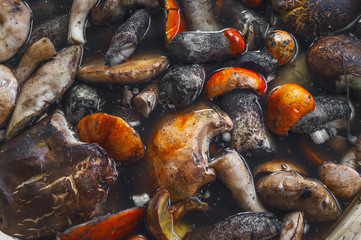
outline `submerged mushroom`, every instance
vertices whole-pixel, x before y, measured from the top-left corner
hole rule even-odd
[[[23,0],[2,0],[0,3],[0,20],[0,62],[3,62],[11,58],[20,48],[26,41],[28,37],[31,25],[31,12],[27,5],[25,4]]]
[[[158,83],[156,82],[152,82],[147,86],[136,96],[133,99],[134,104],[136,109],[145,117],[149,117],[150,113],[156,108],[159,98],[159,90]]]
[[[13,71],[9,68],[3,65],[0,65],[0,97],[1,95],[0,102],[0,127],[3,127],[10,116],[14,108],[18,90],[18,83],[16,78],[14,75]]]
[[[303,213],[299,211],[288,214],[284,218],[281,226],[282,228],[280,238],[280,240],[302,240],[303,235],[304,231],[305,223],[303,215]]]
[[[238,204],[244,211],[257,212],[264,212],[265,210],[258,198],[255,189],[252,175],[245,160],[233,149],[228,149],[222,154],[216,157],[210,162],[210,166],[215,170],[217,178],[219,178],[231,191]]]
[[[148,142],[145,157],[148,171],[152,178],[155,188],[164,188],[169,191],[172,202],[176,202],[180,200],[185,199],[195,194],[199,188],[205,184],[215,180],[215,174],[213,169],[209,167],[207,154],[210,140],[217,135],[232,129],[233,125],[232,121],[224,112],[217,108],[201,103],[178,112],[164,117],[158,122]]]
[[[58,231],[62,231],[71,226],[90,219],[102,213],[109,187],[117,178],[117,171],[114,162],[101,147],[96,144],[88,144],[81,142],[74,138],[67,122],[61,113],[57,112],[40,121],[20,135],[3,146],[0,151],[0,180],[1,184],[0,199],[0,205],[1,231],[22,239],[33,239],[55,235]]]
[[[294,57],[297,51],[297,45],[292,35],[285,31],[281,30],[275,30],[269,33],[268,33],[265,39],[265,41],[267,48],[278,62],[281,65],[285,64],[291,61]]]
[[[169,43],[170,43],[177,34],[186,30],[186,27],[183,15],[181,10],[176,0],[164,0],[164,13],[165,17],[164,24],[165,38],[168,44]]]
[[[317,222],[332,221],[337,219],[342,213],[336,198],[332,195],[326,187],[316,180],[303,177],[299,174],[295,172],[279,171],[260,179],[256,184],[256,188],[259,195],[263,202],[264,202],[275,208],[282,210],[301,210],[305,213],[305,217],[310,221]]]

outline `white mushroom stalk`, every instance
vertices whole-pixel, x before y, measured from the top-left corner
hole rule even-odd
[[[228,149],[225,153],[220,156],[218,156],[210,162],[210,166],[215,169],[216,175],[231,191],[238,204],[242,209],[246,211],[257,212],[264,212],[266,211],[259,200],[256,193],[252,175],[248,167],[245,162],[236,151],[232,149]]]
[[[15,55],[20,48],[26,41],[28,37],[31,25],[31,14],[30,10],[26,4],[21,0],[1,0],[0,3],[0,62],[3,62],[9,59],[14,55]]]
[[[87,16],[91,8],[96,4],[98,0],[74,0],[71,10],[70,17],[68,33],[68,43],[71,44],[79,44],[83,45],[85,42],[84,32],[84,28]]]

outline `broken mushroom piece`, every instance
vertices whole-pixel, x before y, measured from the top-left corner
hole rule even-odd
[[[43,38],[31,45],[27,50],[21,59],[15,71],[15,75],[19,85],[22,85],[31,75],[38,66],[42,62],[51,58],[56,55],[56,51],[51,41],[47,38]]]
[[[186,65],[174,67],[169,70],[164,77],[160,80],[158,85],[159,87],[161,99],[165,102],[167,102],[169,98],[170,104],[174,104],[176,107],[185,107],[193,103],[200,94],[204,84],[205,80],[205,72],[203,67],[197,64],[191,65]]]
[[[265,41],[267,48],[278,62],[281,66],[291,61],[294,57],[297,52],[297,46],[296,42],[291,34],[285,31],[281,30],[273,30],[272,32],[268,33],[265,39]]]
[[[4,62],[14,56],[20,48],[26,41],[28,37],[31,25],[31,12],[30,10],[23,0],[2,0],[0,3],[0,20],[0,62]]]
[[[147,227],[149,231],[156,240],[165,240],[182,239],[186,233],[191,231],[190,227],[187,225],[174,219],[173,215],[170,210],[170,195],[168,191],[164,189],[159,189],[153,197],[149,203],[147,208],[146,215],[146,219]]]
[[[219,31],[187,31],[178,33],[166,47],[167,51],[171,57],[177,61],[184,63],[195,63],[218,62],[234,57],[241,54],[246,50],[246,46],[243,37],[236,29],[229,28]]]
[[[31,121],[33,119],[41,115],[43,111],[49,107],[53,103],[62,96],[62,95],[72,84],[79,65],[82,54],[82,46],[71,46],[58,53],[54,59],[42,65],[23,85],[19,94],[15,108],[8,125],[6,133],[6,138],[9,139],[15,136],[25,128]]]
[[[9,68],[3,65],[0,65],[0,81],[1,85],[0,90],[0,127],[3,127],[7,121],[11,114],[14,108],[18,90],[18,84],[17,80],[14,75],[13,71]]]
[[[170,43],[177,34],[186,30],[186,27],[183,15],[181,10],[176,0],[164,0],[164,13],[165,17],[164,18],[164,22],[165,38],[167,41],[167,43]]]
[[[267,98],[266,103],[266,109],[267,123],[269,128],[274,134],[278,135],[282,135],[286,134],[291,127],[301,118],[308,113],[315,109],[315,101],[312,96],[307,90],[296,84],[286,84],[272,90]]]
[[[159,90],[158,83],[155,81],[146,86],[137,96],[133,97],[133,102],[135,106],[136,109],[145,117],[149,117],[150,113],[156,108],[158,102],[159,96]]]
[[[262,205],[258,198],[255,190],[253,178],[251,173],[246,162],[235,150],[231,149],[226,149],[222,154],[216,157],[210,161],[210,167],[214,168],[216,175],[231,191],[234,197],[238,204],[244,211],[257,212],[262,212],[266,211]]]
[[[70,228],[66,230],[62,233],[57,235],[57,240],[83,240],[118,239],[124,239],[135,233],[142,225],[142,220],[145,214],[145,207],[136,207],[128,209],[115,213],[96,217],[89,221],[76,226]]]
[[[84,29],[87,16],[90,10],[98,1],[99,0],[74,0],[72,4],[72,7],[70,13],[70,17],[68,31],[68,43],[71,44],[78,44],[82,45],[85,44],[85,39],[84,35],[85,29]]]
[[[129,165],[144,157],[144,147],[140,137],[136,130],[126,123],[123,119],[103,113],[98,113],[91,115],[89,115],[80,120],[77,126],[79,136],[82,141],[87,142],[96,142],[108,152],[109,156],[113,158],[117,162],[121,163],[123,165]]]
[[[141,9],[135,11],[116,31],[113,36],[110,46],[105,56],[105,64],[112,67],[121,63],[128,59],[130,55],[132,55],[136,49],[137,45],[144,36],[149,28],[150,24],[150,16],[146,9]]]
[[[117,179],[117,170],[114,162],[103,149],[96,144],[89,144],[80,142],[73,136],[68,124],[61,113],[57,112],[42,119],[22,134],[8,142],[0,150],[0,179],[1,185],[0,200],[1,231],[21,239],[34,239],[56,235],[57,231],[62,231],[69,227],[90,219],[102,213],[103,205],[107,197],[109,186]]]
[[[307,220],[314,222],[323,222],[336,220],[342,213],[336,198],[332,194],[325,186],[318,181],[313,179],[303,177],[298,173],[290,171],[280,171],[261,178],[256,184],[256,189],[262,201],[275,208],[286,211],[293,210],[302,210],[304,213]]]
[[[185,109],[179,112],[162,117],[154,129],[147,145],[146,153],[145,157],[148,171],[152,179],[155,188],[164,188],[169,191],[172,202],[176,202],[187,198],[195,194],[199,188],[205,184],[215,180],[215,174],[213,169],[208,167],[208,156],[207,154],[210,140],[215,136],[231,130],[234,125],[226,113],[215,107],[209,106],[203,103],[199,103],[196,105]]]
[[[288,214],[284,218],[281,227],[282,228],[280,238],[280,240],[302,240],[303,235],[304,231],[305,222],[304,220],[303,213],[299,211]]]
[[[225,219],[214,224],[214,226],[197,229],[186,235],[185,240],[191,240],[195,239],[200,240],[219,240],[240,239],[244,240],[263,239],[261,240],[275,239],[280,233],[281,228],[279,223],[276,217],[273,213],[267,212],[262,212],[254,213],[248,212],[244,212],[225,218]]]
[[[319,166],[318,170],[318,174],[321,182],[323,182],[332,193],[337,197],[341,199],[350,199],[358,193],[361,189],[361,178],[359,173],[351,167],[339,164],[335,164],[330,162],[327,162]]]
[[[118,84],[134,84],[146,82],[154,78],[163,72],[168,68],[169,62],[167,58],[163,56],[156,54],[149,54],[151,55],[144,56],[140,59],[129,59],[123,63],[112,67],[109,67],[103,64],[99,64],[83,66],[77,73],[77,77],[83,81],[101,84],[111,83]]]

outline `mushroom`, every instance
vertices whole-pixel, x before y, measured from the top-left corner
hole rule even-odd
[[[305,222],[304,221],[303,213],[299,211],[288,214],[284,218],[281,227],[282,228],[280,238],[280,240],[302,240],[303,235],[304,231]]]
[[[283,135],[302,117],[315,109],[315,102],[311,94],[306,90],[300,86],[296,84],[286,84],[276,88],[270,92],[268,97],[266,101],[266,110],[267,122],[268,126],[273,133],[277,135]]]
[[[272,159],[274,160],[267,161],[260,164],[256,166],[253,172],[253,176],[255,177],[260,173],[271,173],[279,171],[294,171],[299,173],[303,175],[307,175],[307,173],[305,169],[294,161],[287,159]]]
[[[361,189],[361,178],[359,173],[351,167],[339,164],[335,164],[330,162],[327,162],[319,166],[318,170],[318,174],[320,179],[335,196],[341,199],[350,199],[358,193]]]
[[[164,11],[165,19],[164,24],[165,38],[167,42],[167,43],[171,42],[176,35],[186,30],[186,27],[183,15],[181,10],[176,0],[164,0]]]
[[[74,0],[72,4],[72,9],[71,7],[70,15],[68,33],[68,43],[71,44],[85,44],[85,40],[84,35],[85,30],[84,28],[87,16],[90,10],[98,1],[99,0]]]
[[[128,209],[115,213],[96,217],[89,221],[76,226],[74,226],[66,230],[62,233],[57,235],[57,240],[67,240],[84,239],[89,240],[112,239],[124,239],[129,236],[135,232],[140,228],[142,224],[142,220],[145,214],[145,207],[136,207]]]
[[[18,83],[16,78],[14,75],[13,71],[9,68],[3,65],[0,65],[0,81],[1,85],[0,90],[0,97],[1,95],[0,102],[0,127],[3,127],[7,121],[11,114],[14,108],[18,90]]]
[[[244,211],[257,212],[264,212],[265,210],[258,198],[256,194],[252,175],[245,160],[233,149],[226,149],[222,154],[215,157],[210,163],[210,167],[214,168],[216,175],[231,191],[238,204]]]
[[[70,87],[74,80],[75,74],[78,68],[82,54],[82,46],[71,46],[58,53],[58,55],[52,60],[42,65],[23,85],[19,94],[15,108],[10,120],[6,133],[6,138],[9,139],[15,136],[27,126],[31,121],[33,119],[37,117],[54,102],[61,97],[64,92]]]
[[[113,36],[110,47],[105,55],[105,61],[106,65],[112,67],[121,63],[128,59],[130,55],[132,55],[135,50],[137,45],[146,33],[149,28],[150,24],[150,16],[145,9],[141,9],[135,11],[116,31]]]
[[[145,157],[148,171],[152,179],[155,188],[164,188],[169,191],[172,202],[176,202],[187,198],[195,194],[199,188],[205,184],[215,180],[215,174],[213,169],[209,167],[207,154],[210,140],[215,136],[224,132],[231,130],[233,126],[231,119],[224,112],[217,108],[209,106],[203,103],[200,103],[194,106],[189,107],[179,112],[164,117],[158,122],[148,141]]]
[[[221,108],[228,113],[234,123],[234,128],[231,132],[231,147],[239,152],[249,154],[260,154],[274,152],[276,147],[271,135],[265,123],[261,106],[261,100],[258,95],[264,93],[266,89],[266,84],[264,78],[258,74],[250,70],[239,68],[227,68],[214,73],[210,78],[205,88],[206,96],[211,99],[219,95]]]
[[[221,26],[217,23],[214,15],[211,9],[213,8],[213,4],[211,0],[182,0],[183,10],[185,18],[187,25],[187,30],[193,31],[197,30],[202,31],[216,31],[221,29]]]
[[[101,147],[96,144],[88,144],[78,141],[73,135],[62,113],[56,112],[41,120],[22,134],[3,145],[0,150],[0,180],[1,184],[0,199],[0,205],[1,231],[21,239],[33,239],[55,235],[58,231],[62,231],[69,227],[90,219],[102,213],[102,207],[105,202],[109,187],[117,179],[117,171],[114,162]]]
[[[19,85],[22,85],[31,75],[38,66],[44,61],[48,60],[56,55],[56,51],[51,41],[47,38],[43,38],[31,45],[27,50],[21,59],[15,71],[15,75]]]
[[[2,0],[0,3],[0,10],[1,8],[0,17],[0,62],[3,62],[11,58],[20,48],[26,41],[28,37],[30,29],[31,23],[31,12],[27,5],[21,0]]]
[[[360,85],[361,75],[361,40],[352,35],[341,35],[339,36],[331,36],[323,37],[312,46],[309,51],[307,58],[308,63],[312,71],[317,77],[321,86],[329,90],[339,92],[345,90],[347,80],[349,87],[357,90],[361,89]],[[346,72],[347,76],[344,76]]]
[[[297,46],[296,42],[291,34],[285,31],[281,30],[274,30],[267,34],[267,35],[265,39],[266,46],[268,50],[269,50],[280,65],[283,65],[289,62],[293,59],[297,52]]]
[[[159,88],[160,92],[161,100],[165,99],[164,101],[170,100],[171,104],[175,104],[176,107],[185,107],[193,103],[200,94],[204,84],[205,80],[205,72],[202,66],[196,64],[191,65],[187,65],[175,67],[171,68],[163,78],[159,82]]]
[[[108,152],[109,156],[113,158],[117,162],[121,163],[123,165],[128,165],[144,157],[144,147],[140,137],[136,130],[134,129],[122,119],[120,118],[103,113],[97,113],[92,115],[89,115],[80,120],[77,126],[79,136],[82,141],[87,142],[96,142]]]
[[[138,95],[133,98],[133,102],[135,106],[136,109],[145,117],[149,117],[149,115],[156,107],[158,102],[159,96],[159,90],[158,83],[156,82],[152,82],[143,89]]]
[[[280,224],[274,214],[269,212],[262,212],[254,213],[248,212],[244,212],[225,218],[225,219],[214,224],[213,226],[194,230],[190,235],[187,235],[185,239],[192,240],[190,239],[205,240],[219,240],[238,239],[247,240],[260,239],[264,240],[273,239],[279,235],[281,230]]]
[[[256,7],[262,4],[263,2],[263,0],[242,0],[242,2],[246,5],[250,7]]]
[[[121,64],[111,67],[106,66],[103,64],[99,64],[83,66],[77,73],[78,78],[84,81],[95,83],[103,84],[107,83],[124,84],[135,84],[145,82],[150,80],[154,78],[163,72],[168,68],[169,63],[168,59],[164,56],[157,54],[152,54],[148,55],[141,56],[141,59],[136,58],[130,59]]]
[[[298,173],[290,171],[280,171],[261,178],[256,184],[256,189],[262,201],[275,208],[282,210],[302,210],[309,221],[317,222],[332,221],[337,219],[341,214],[341,210],[336,199],[323,184],[313,179],[303,177]]]

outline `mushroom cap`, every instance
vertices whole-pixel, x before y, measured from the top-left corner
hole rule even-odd
[[[180,9],[176,1],[174,0],[165,0],[164,2],[165,16],[166,14],[164,26],[165,28],[165,33],[166,39],[168,43],[172,41],[176,34],[177,34],[186,30],[186,27],[184,18]]]
[[[227,68],[219,71],[213,74],[209,79],[205,88],[207,98],[212,99],[236,88],[242,89],[243,88],[250,88],[254,90],[257,94],[262,94],[267,90],[267,85],[263,77],[257,73],[253,71],[246,69],[233,67],[231,68]]]
[[[294,57],[297,51],[297,45],[294,39],[291,34],[285,31],[281,30],[274,30],[267,35],[265,39],[265,43],[267,47],[267,48],[278,62],[281,65],[285,64],[291,61]]]
[[[270,129],[274,134],[279,135],[283,135],[302,117],[315,109],[315,103],[314,99],[310,93],[305,89],[299,85],[295,84],[285,84],[271,91],[267,99],[266,106],[267,108],[266,113],[267,119],[267,123]]]

